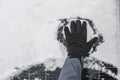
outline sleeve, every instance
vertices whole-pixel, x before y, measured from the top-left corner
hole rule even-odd
[[[77,58],[71,58],[67,57],[63,66],[60,74],[58,80],[81,80],[82,71],[83,67],[83,57],[82,60],[80,60]]]

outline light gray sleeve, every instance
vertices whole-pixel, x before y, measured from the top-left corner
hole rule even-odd
[[[81,80],[82,71],[83,65],[83,58],[81,61],[77,58],[68,58],[70,57],[66,58],[65,62],[63,66],[60,74],[58,80]]]

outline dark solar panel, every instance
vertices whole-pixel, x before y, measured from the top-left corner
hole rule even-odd
[[[15,76],[11,77],[11,79],[9,80],[58,80],[59,75],[61,70],[61,68],[56,68],[56,70],[54,71],[45,71],[45,66],[42,64],[37,64],[39,65],[34,65],[28,69],[27,70],[23,70],[20,74],[16,74]],[[87,69],[89,68],[84,68],[83,71],[82,80],[117,80],[117,79],[107,74],[97,70]],[[111,68],[111,69],[115,69],[113,68],[115,67]]]

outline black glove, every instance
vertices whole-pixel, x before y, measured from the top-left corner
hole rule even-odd
[[[73,21],[72,21],[70,25],[71,31],[71,33],[68,28],[69,27],[65,27],[65,30],[64,28],[67,44],[68,57],[69,55],[71,59],[72,58],[81,58],[83,56],[84,57],[90,55],[88,53],[93,45],[98,39],[97,37],[94,38],[88,42],[87,41],[87,27],[86,29],[87,24],[84,20],[83,24],[81,24],[80,20],[75,21],[77,22]]]

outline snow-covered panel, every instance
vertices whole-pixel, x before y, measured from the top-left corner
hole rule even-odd
[[[0,0],[0,78],[7,74],[11,73],[11,69],[15,67],[28,66],[26,65],[35,63],[39,62],[42,62],[48,58],[53,57],[62,59],[64,62],[65,56],[64,52],[66,53],[59,43],[56,38],[59,21],[58,19],[64,18],[77,17],[79,16],[83,18],[87,18],[93,21],[98,30],[102,33],[105,39],[105,43],[101,45],[98,47],[98,51],[92,55],[104,61],[109,62],[117,66],[120,66],[117,62],[116,53],[116,38],[117,40],[116,33],[117,26],[116,5],[116,0],[68,0]]]

